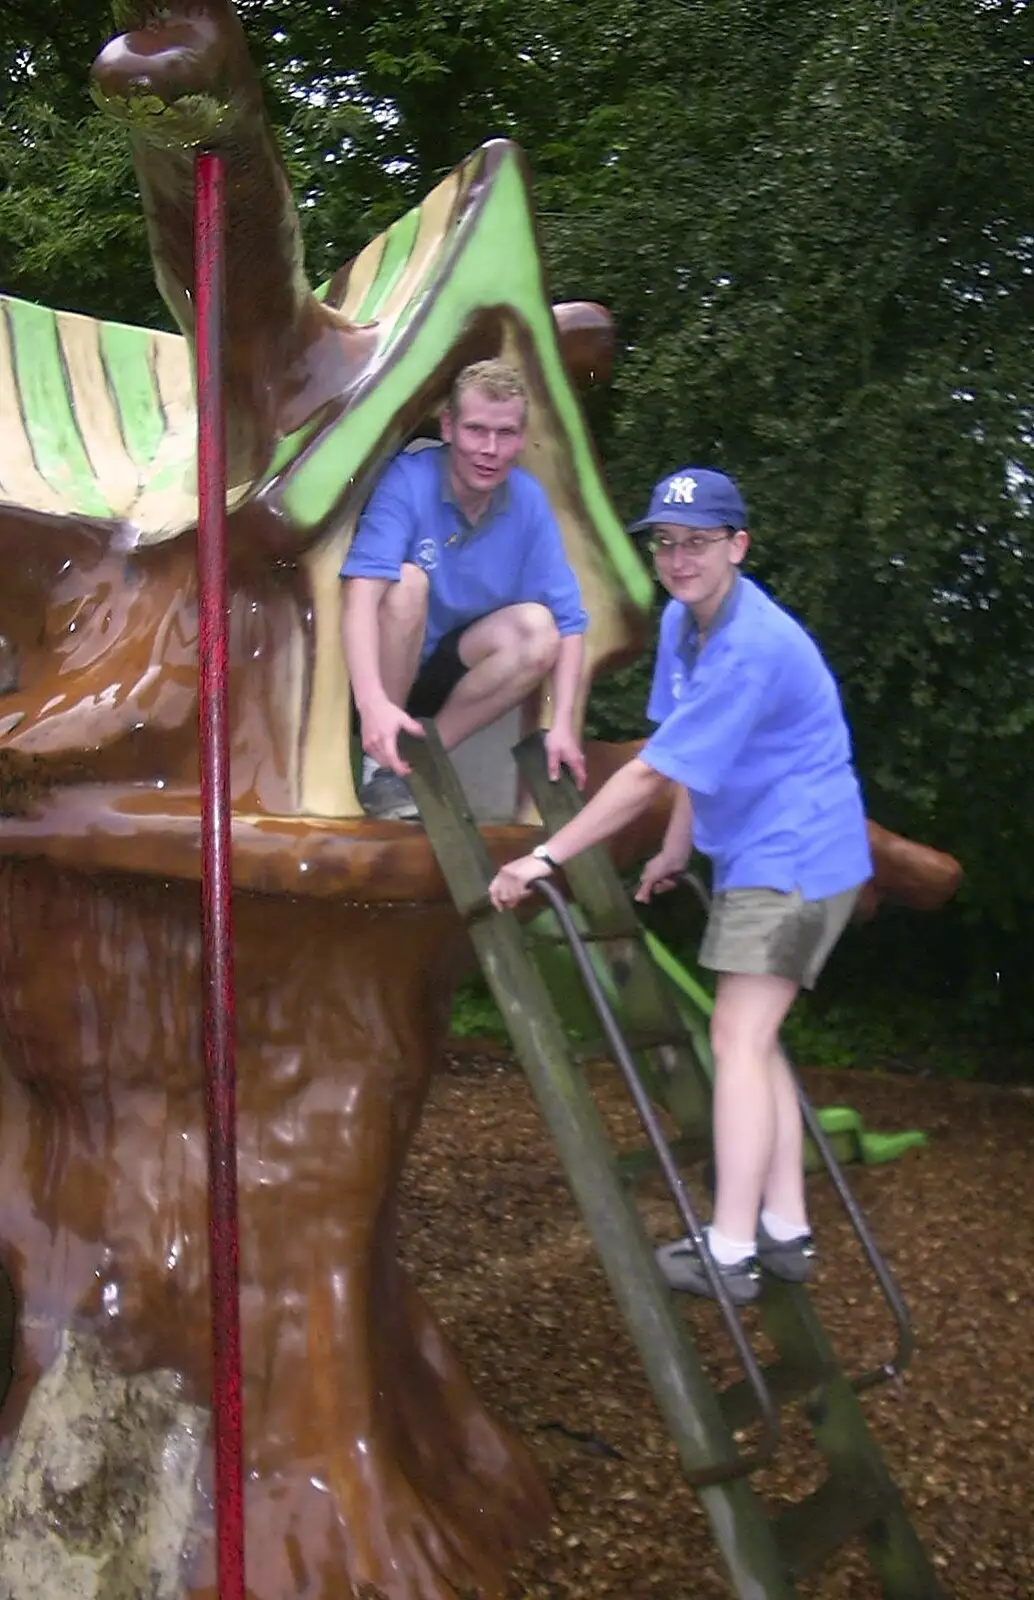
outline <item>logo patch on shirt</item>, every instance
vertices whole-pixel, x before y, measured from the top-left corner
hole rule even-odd
[[[436,567],[438,560],[438,549],[435,541],[430,538],[425,538],[420,541],[415,552],[416,564],[427,573]]]
[[[672,696],[675,701],[679,701],[682,697],[686,686],[686,675],[682,665],[675,665],[672,670],[670,683]]]
[[[697,482],[692,476],[685,475],[672,478],[664,495],[663,504],[692,504]]]

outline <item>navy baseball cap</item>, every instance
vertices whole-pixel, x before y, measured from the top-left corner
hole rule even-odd
[[[627,529],[632,533],[640,532],[658,523],[664,523],[703,528],[727,526],[739,531],[747,526],[747,508],[738,488],[730,477],[716,470],[686,466],[665,477],[654,487],[647,515]]]

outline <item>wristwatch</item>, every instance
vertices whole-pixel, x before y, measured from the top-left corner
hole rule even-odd
[[[543,862],[552,870],[557,870],[559,864],[551,857],[547,844],[541,844],[533,848],[531,853],[532,857]]]

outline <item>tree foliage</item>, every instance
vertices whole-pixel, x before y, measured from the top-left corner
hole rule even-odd
[[[240,8],[300,201],[313,280],[325,277],[485,137],[515,136],[529,154],[555,296],[599,298],[615,313],[621,346],[614,384],[589,405],[617,503],[636,513],[657,474],[695,459],[735,471],[753,508],[755,570],[816,632],[843,684],[872,814],[961,856],[968,881],[957,912],[934,922],[970,955],[988,994],[1014,966],[1024,976],[1008,1004],[1022,1010],[1034,940],[1025,930],[1034,901],[1034,647],[1034,447],[1034,167],[1028,149],[1034,118],[1034,13],[1023,0],[746,0],[586,0],[577,7],[539,0],[245,1]],[[38,299],[142,322],[161,318],[123,139],[90,109],[86,69],[111,29],[101,0],[70,0],[54,15],[15,0],[0,19],[0,287]],[[640,730],[643,670],[600,691],[592,708],[597,729],[623,735]]]

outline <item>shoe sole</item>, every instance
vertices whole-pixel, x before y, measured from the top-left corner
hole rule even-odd
[[[804,1283],[810,1278],[814,1264],[813,1259],[800,1259],[781,1263],[778,1258],[759,1252],[758,1259],[763,1270],[785,1282],[796,1283]]]
[[[686,1263],[687,1275],[684,1281],[678,1281],[678,1268],[673,1272],[662,1257],[657,1255],[657,1264],[668,1286],[675,1292],[692,1294],[698,1297],[716,1299],[713,1289],[702,1267],[699,1276],[692,1274],[693,1257]],[[759,1280],[747,1280],[742,1285],[727,1277],[722,1277],[723,1282],[730,1299],[734,1304],[743,1305],[753,1303],[761,1293],[762,1285]]]
[[[707,1278],[691,1282],[674,1283],[670,1278],[665,1278],[670,1288],[676,1292],[690,1294],[699,1298],[706,1298],[716,1302],[717,1298]],[[742,1288],[731,1284],[728,1279],[722,1279],[731,1303],[738,1306],[754,1303],[760,1295],[763,1286],[759,1283],[752,1283],[749,1288]]]

